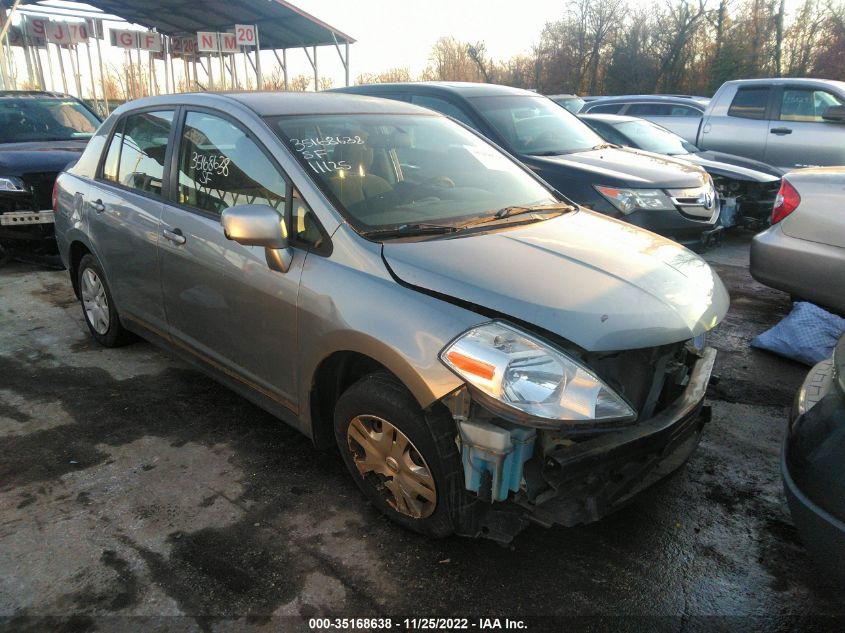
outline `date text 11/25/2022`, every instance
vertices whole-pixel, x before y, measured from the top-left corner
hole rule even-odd
[[[309,629],[316,631],[343,630],[398,630],[402,631],[421,630],[432,630],[437,631],[454,630],[526,630],[528,626],[524,620],[504,618],[424,618],[397,619],[387,618],[312,618],[308,620]]]

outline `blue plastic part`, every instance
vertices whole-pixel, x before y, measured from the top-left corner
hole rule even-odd
[[[480,491],[484,473],[490,473],[491,481],[491,498],[496,501],[505,501],[511,491],[517,492],[520,487],[525,462],[532,457],[536,433],[534,429],[523,427],[510,428],[511,448],[510,452],[502,454],[482,447],[464,444],[462,448],[462,459],[465,476],[465,486],[468,490],[478,492]]]

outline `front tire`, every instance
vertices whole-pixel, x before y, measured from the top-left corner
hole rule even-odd
[[[135,337],[122,326],[110,291],[106,282],[102,268],[97,259],[91,254],[86,254],[81,259],[77,273],[77,278],[80,301],[82,305],[84,318],[91,333],[97,342],[106,347],[117,347],[125,345],[133,341]]]
[[[335,409],[334,424],[336,441],[348,470],[366,497],[384,514],[399,525],[429,536],[442,537],[452,534],[456,528],[456,503],[463,499],[463,470],[455,442],[456,428],[447,411],[423,411],[413,396],[397,379],[387,372],[376,372],[363,377],[342,394]]]

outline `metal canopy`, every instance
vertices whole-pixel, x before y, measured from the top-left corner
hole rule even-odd
[[[121,17],[128,21],[156,30],[167,35],[194,34],[198,31],[222,31],[232,28],[236,24],[255,24],[259,26],[262,48],[281,49],[355,43],[355,39],[283,0],[201,0],[197,3],[178,0],[83,0],[87,5]],[[22,4],[34,4],[39,0],[23,0]]]

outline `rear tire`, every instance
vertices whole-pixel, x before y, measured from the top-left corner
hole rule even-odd
[[[455,442],[456,430],[454,422],[445,409],[423,411],[414,397],[395,377],[386,372],[376,372],[363,377],[342,394],[335,409],[334,422],[336,440],[345,464],[356,483],[368,499],[384,514],[399,525],[428,536],[443,537],[453,534],[458,524],[457,512],[466,494],[463,485],[463,468]]]
[[[92,335],[97,342],[106,347],[119,347],[135,341],[135,336],[123,327],[116,308],[102,268],[97,259],[92,254],[86,254],[81,259],[77,273],[77,278],[80,301],[82,305],[84,318]]]

